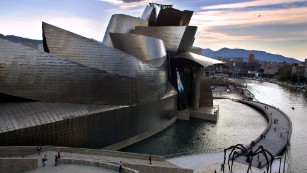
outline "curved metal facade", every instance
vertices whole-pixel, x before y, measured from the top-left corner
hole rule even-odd
[[[156,26],[186,26],[188,25],[193,14],[193,11],[190,11],[186,10],[182,11],[172,8],[161,9],[160,11],[156,21]]]
[[[120,80],[118,85],[113,85],[113,88],[117,88],[127,92],[120,97],[129,98],[132,100],[131,104],[134,104],[150,97],[153,99],[159,99],[165,95],[167,88],[167,72],[154,67],[130,55],[112,47],[109,47],[102,43],[89,39],[80,36],[70,32],[48,24],[44,23],[43,26],[44,41],[50,53],[60,56],[92,68],[102,70],[115,75],[131,77],[127,80]],[[162,55],[165,48],[159,44],[158,44],[155,50]],[[114,93],[109,93],[108,96],[109,97]],[[116,96],[114,99],[118,99]],[[146,47],[145,45],[140,45]]]
[[[68,59],[42,52],[36,50],[23,45],[10,42],[6,40],[0,39],[0,92],[18,97],[47,102],[81,103],[96,104],[113,104],[117,105],[122,104],[133,104],[134,93],[129,89],[133,88],[133,79],[128,77],[107,73],[105,71],[88,67],[81,64],[70,61]],[[119,87],[114,89],[114,85]]]
[[[180,52],[185,51],[191,47],[194,40],[194,36],[196,32],[197,28],[198,27],[190,26],[150,26],[148,27],[138,26],[133,30],[132,29],[131,33],[136,34],[149,36],[163,40],[167,49],[167,50],[175,52],[179,51]],[[192,37],[187,37],[184,35],[192,35]]]
[[[166,58],[166,52],[164,43],[162,40],[151,37],[140,35],[132,34],[110,33],[114,48],[115,48],[122,51],[127,53],[145,62],[154,66],[155,67],[159,67],[165,62]],[[133,43],[135,44],[130,44]]]
[[[5,94],[5,98],[0,98],[0,145],[55,145],[96,148],[101,148],[136,136],[152,130],[174,119],[176,115],[178,98],[176,88],[178,87],[169,83],[177,75],[176,68],[171,63],[185,59],[193,63],[185,64],[181,68],[185,73],[187,65],[192,75],[195,66],[204,66],[217,62],[212,60],[206,60],[189,52],[193,43],[197,27],[193,26],[181,26],[189,23],[192,12],[187,11],[179,12],[175,10],[175,26],[165,26],[172,17],[172,10],[159,11],[159,4],[155,4],[151,7],[146,7],[142,19],[120,14],[113,15],[106,30],[103,43],[90,39],[81,36],[49,24],[43,22],[43,40],[45,52],[40,51],[8,41],[0,39],[0,96]],[[4,100],[14,96],[18,98]],[[164,8],[171,6],[160,6]],[[156,21],[158,15],[160,20]],[[200,97],[207,97],[205,94]]]
[[[112,45],[111,39],[109,33],[128,33],[137,26],[148,26],[148,21],[143,19],[126,15],[122,14],[115,14],[114,16],[113,14],[110,20],[104,36],[103,43],[104,43],[109,46],[113,46]]]

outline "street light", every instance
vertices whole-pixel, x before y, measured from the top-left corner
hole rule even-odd
[[[289,142],[289,137],[288,139],[289,131],[287,130],[283,132],[286,133],[287,133],[287,143],[285,152],[284,165],[283,169],[283,173],[285,172],[285,165],[286,161],[287,149]]]

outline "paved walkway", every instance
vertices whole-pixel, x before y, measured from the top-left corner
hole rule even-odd
[[[45,165],[47,166],[37,168],[37,169],[25,172],[23,173],[116,173],[119,171],[115,171],[98,167],[82,165],[72,164],[65,164],[54,167],[56,166],[53,165]]]
[[[81,154],[75,153],[61,152],[61,158],[64,159],[74,159],[85,160],[103,162],[112,163],[116,163],[116,164],[122,161],[124,165],[127,164],[145,165],[148,166],[158,166],[165,167],[178,168],[178,167],[166,161],[157,161],[153,160],[151,165],[149,164],[149,160],[137,159],[120,157],[108,156],[101,155]],[[49,160],[45,163],[54,165],[54,158],[57,153],[58,152],[50,151],[46,151],[41,153],[41,155],[35,154],[30,155],[23,157],[26,158],[35,158],[39,159],[38,162],[39,166],[42,166],[41,159],[45,154]]]
[[[267,150],[275,157],[279,155],[283,152],[286,147],[291,136],[292,130],[292,126],[291,121],[286,114],[285,114],[280,110],[279,109],[269,105],[263,103],[251,101],[243,100],[240,102],[259,108],[264,111],[267,118],[269,122],[267,128],[260,137],[259,137],[255,140],[255,144],[252,148],[253,151],[257,151],[255,150],[261,145]],[[261,163],[261,167],[264,167],[266,162],[264,155],[260,155],[259,162],[256,155],[254,158],[252,164],[253,167],[257,167],[260,161]],[[235,159],[235,161],[246,164],[246,157],[240,156]],[[249,151],[251,146],[248,146]]]

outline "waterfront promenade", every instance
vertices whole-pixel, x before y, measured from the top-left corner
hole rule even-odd
[[[292,133],[292,125],[291,121],[288,116],[284,113],[278,108],[259,102],[244,100],[240,100],[241,103],[247,104],[260,110],[264,112],[264,114],[268,121],[268,125],[264,132],[258,138],[254,140],[254,146],[249,145],[248,150],[252,149],[254,151],[261,145],[267,150],[275,157],[281,154],[286,148]],[[264,155],[260,155],[259,161],[257,156],[253,159],[252,166],[255,167],[264,167],[266,162]],[[246,163],[246,158],[241,156],[234,160],[241,163]]]
[[[93,173],[100,172],[118,172],[118,167],[120,160],[123,164],[124,168],[124,172],[131,173],[136,173],[140,172],[153,173],[163,172],[170,173],[192,173],[192,170],[178,167],[170,163],[162,156],[151,155],[152,164],[149,163],[149,155],[143,154],[129,153],[96,149],[74,148],[63,147],[45,146],[42,147],[42,153],[38,156],[35,146],[13,146],[9,147],[0,147],[0,172],[13,173],[28,171],[27,173],[35,173],[40,172],[44,173],[55,172],[70,172],[69,170],[76,172],[80,172],[78,169]],[[54,167],[54,161],[55,155],[59,152],[61,152],[60,167]],[[46,163],[48,165],[43,167],[41,160],[44,155],[46,155],[48,159]],[[79,165],[74,168],[73,165]]]

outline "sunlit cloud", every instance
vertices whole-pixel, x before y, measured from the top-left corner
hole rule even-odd
[[[306,0],[252,0],[252,1],[236,3],[226,4],[214,5],[210,6],[206,6],[202,7],[202,9],[207,10],[225,9],[234,9],[239,8],[254,7],[261,6],[272,5],[285,4],[289,4],[297,2],[302,2]]]
[[[119,6],[119,8],[124,9],[134,8],[137,7],[146,5],[151,1],[147,0],[137,0],[133,1],[133,0],[132,1],[122,0],[100,0],[100,1],[109,3]]]
[[[194,15],[192,19],[192,24],[197,25],[201,24],[202,27],[221,26],[247,25],[259,25],[277,23],[287,23],[285,24],[294,23],[298,23],[307,22],[307,7],[295,7],[293,8],[284,9],[270,10],[265,10],[243,11],[217,11],[199,12]]]

